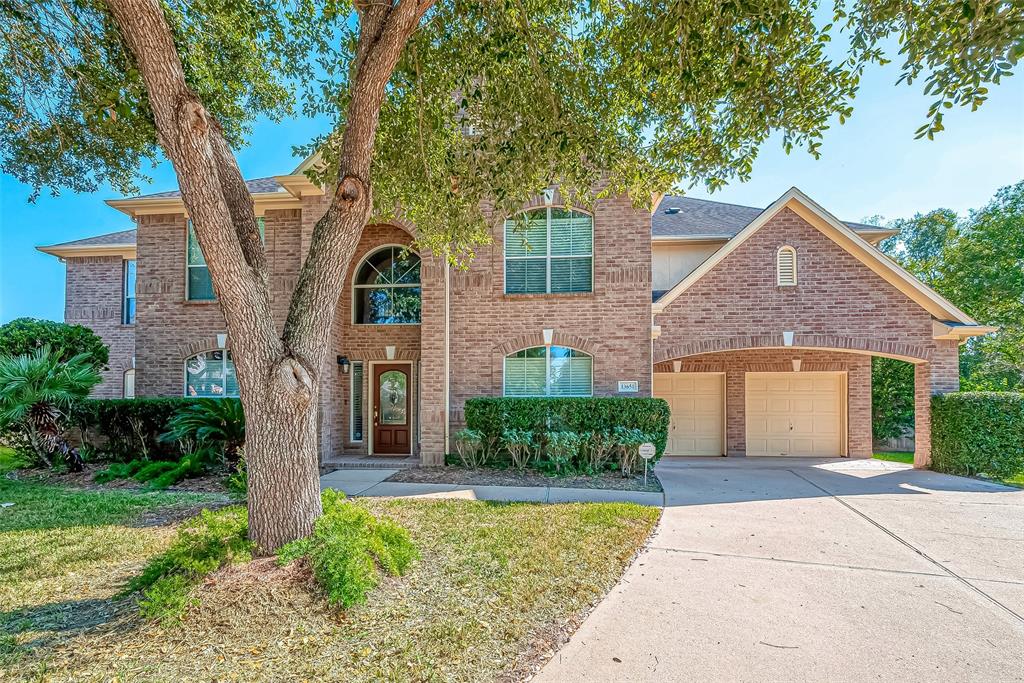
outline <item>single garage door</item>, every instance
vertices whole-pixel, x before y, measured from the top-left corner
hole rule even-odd
[[[669,403],[672,415],[665,455],[691,456],[698,455],[718,456],[724,454],[725,403],[724,398],[724,373],[654,373],[654,396],[665,400]]]
[[[833,457],[844,455],[845,409],[845,372],[781,372],[777,373],[746,373],[746,451],[748,456],[807,456]]]

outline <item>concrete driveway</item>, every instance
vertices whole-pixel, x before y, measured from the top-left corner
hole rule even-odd
[[[664,459],[657,470],[666,491],[666,510],[653,540],[620,582],[535,680],[562,683],[578,681],[1024,681],[1024,491],[873,461],[750,459]]]

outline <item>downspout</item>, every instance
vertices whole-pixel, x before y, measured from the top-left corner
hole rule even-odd
[[[449,251],[447,246],[444,251],[444,330],[443,339],[444,353],[443,370],[444,374],[443,381],[444,427],[443,431],[444,439],[443,451],[441,455],[441,466],[445,464],[446,456],[449,449],[450,437],[450,372],[449,368],[450,350],[450,272]]]

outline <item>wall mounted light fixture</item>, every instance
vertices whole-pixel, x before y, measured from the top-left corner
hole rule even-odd
[[[337,362],[343,374],[347,375],[350,371],[351,364],[349,360],[346,356],[342,356],[338,355],[337,358]]]

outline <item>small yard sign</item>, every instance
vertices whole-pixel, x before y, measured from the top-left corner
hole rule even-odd
[[[645,442],[639,446],[639,455],[646,460],[648,460],[654,456],[656,452],[656,448],[654,444],[649,442]]]
[[[618,393],[639,393],[639,381],[618,381]]]

